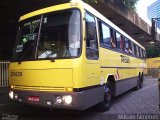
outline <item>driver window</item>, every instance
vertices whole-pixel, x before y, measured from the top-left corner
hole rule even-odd
[[[87,13],[86,14],[86,38],[87,38],[86,42],[86,46],[87,50],[86,51],[86,55],[88,59],[98,59],[99,55],[98,54],[98,45],[97,38],[96,23],[95,18],[91,15]]]

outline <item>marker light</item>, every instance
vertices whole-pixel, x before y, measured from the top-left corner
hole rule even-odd
[[[64,95],[63,100],[66,105],[68,105],[72,103],[72,96],[68,95],[66,96],[65,97]]]
[[[16,93],[15,92],[14,97],[17,101],[18,99],[18,94]]]
[[[77,4],[83,1],[80,0],[71,0],[70,3],[71,3],[71,7],[75,7],[79,5]]]
[[[47,102],[47,105],[52,105],[52,101],[49,100],[45,101]]]
[[[21,102],[22,102],[22,99],[20,97],[18,101]]]
[[[9,94],[10,99],[13,99],[14,97],[14,92],[12,91],[10,91]]]
[[[58,96],[57,96],[55,100],[55,104],[62,104],[62,97]]]

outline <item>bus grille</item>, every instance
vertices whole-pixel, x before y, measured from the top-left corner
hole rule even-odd
[[[8,73],[9,63],[11,62],[7,61],[0,61],[0,87],[8,87]]]
[[[17,85],[13,86],[13,89],[24,90],[29,90],[42,91],[53,91],[60,92],[58,91],[62,92],[60,91],[64,92],[65,90],[65,88],[63,87],[50,87],[40,86],[42,87],[38,86],[22,86]]]

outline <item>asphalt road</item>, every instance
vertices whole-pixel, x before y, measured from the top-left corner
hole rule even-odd
[[[133,90],[131,90],[121,95],[114,100],[111,107],[108,111],[101,113],[97,111],[94,107],[88,109],[84,111],[63,110],[53,109],[42,108],[31,106],[9,102],[8,104],[0,104],[0,119],[5,120],[36,120],[34,119],[41,120],[51,120],[49,119],[56,120],[115,120],[117,119],[122,120],[127,119],[132,120],[136,119],[141,120],[159,120],[160,118],[160,113],[158,105],[159,103],[159,94],[158,83],[157,79],[154,79],[150,77],[146,77],[144,81],[144,83],[143,88],[137,91]]]

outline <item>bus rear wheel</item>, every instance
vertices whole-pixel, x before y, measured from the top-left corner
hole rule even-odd
[[[110,107],[112,100],[112,93],[111,86],[110,85],[106,85],[104,93],[104,98],[102,102],[98,104],[98,110],[102,112],[103,112],[107,111]]]
[[[141,89],[143,84],[142,78],[140,74],[138,77],[137,84],[138,85],[134,88],[137,90]]]
[[[140,77],[140,90],[143,86],[143,73]]]

